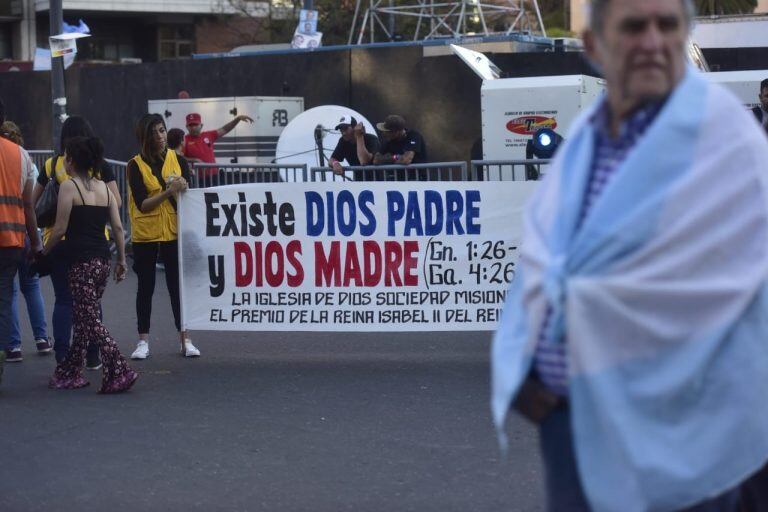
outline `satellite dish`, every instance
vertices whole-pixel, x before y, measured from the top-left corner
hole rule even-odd
[[[359,113],[347,107],[334,105],[327,105],[313,108],[305,111],[297,116],[283,129],[277,144],[275,163],[288,165],[295,164],[306,164],[308,170],[313,167],[328,166],[328,160],[333,152],[340,138],[340,134],[334,127],[343,122],[349,123],[352,117],[364,124],[366,133],[376,134],[374,126]],[[290,171],[281,171],[282,181],[301,181],[302,177]],[[346,172],[347,178],[352,179],[352,172]],[[322,163],[320,152],[318,146],[322,146]],[[345,160],[342,165],[349,165]]]
[[[482,80],[492,80],[499,79],[501,75],[501,69],[483,54],[454,44],[450,45],[452,52],[460,57]]]

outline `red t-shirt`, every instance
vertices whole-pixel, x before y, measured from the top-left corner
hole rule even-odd
[[[215,163],[214,144],[218,137],[216,129],[211,131],[205,131],[196,137],[186,134],[184,138],[183,151],[185,157],[198,159],[205,163]],[[206,176],[214,175],[218,173],[218,168],[208,168],[204,171]]]

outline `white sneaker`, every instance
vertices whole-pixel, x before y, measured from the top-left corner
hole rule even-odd
[[[136,360],[142,360],[146,359],[149,355],[149,347],[147,342],[143,340],[140,340],[137,345],[136,350],[131,354],[131,359]]]
[[[181,352],[186,357],[198,357],[201,355],[199,350],[193,345],[191,339],[185,339],[184,346]]]

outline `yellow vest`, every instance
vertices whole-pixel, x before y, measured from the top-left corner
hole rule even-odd
[[[142,213],[136,206],[129,186],[129,211],[131,222],[131,233],[133,242],[157,242],[172,241],[177,239],[177,213],[168,199],[164,201],[157,207],[148,213]],[[152,172],[151,168],[143,159],[139,154],[131,160],[135,162],[141,174],[149,199],[161,193],[163,189],[159,181]],[[181,177],[181,168],[174,151],[168,150],[166,155],[161,174],[167,185],[169,176]]]
[[[55,180],[59,185],[65,181],[71,179],[71,177],[66,171],[64,165],[64,156],[58,156],[55,169],[52,171],[53,160],[57,157],[48,158],[44,165],[44,172],[50,180],[55,173]],[[43,242],[47,243],[53,227],[49,227],[43,228]],[[92,169],[90,171],[90,175],[101,179],[101,173]],[[109,233],[107,228],[105,228],[105,238],[109,241]]]

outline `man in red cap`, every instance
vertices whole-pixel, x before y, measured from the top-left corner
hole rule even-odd
[[[186,127],[189,133],[184,137],[184,141],[182,149],[184,155],[190,162],[201,163],[215,163],[214,144],[217,139],[222,137],[234,129],[239,122],[244,121],[249,123],[253,123],[253,119],[246,115],[240,115],[234,118],[233,120],[216,130],[202,131],[203,126],[201,117],[199,113],[191,113],[186,116]],[[198,173],[198,178],[209,177],[218,175],[218,168],[207,168],[203,174]]]

